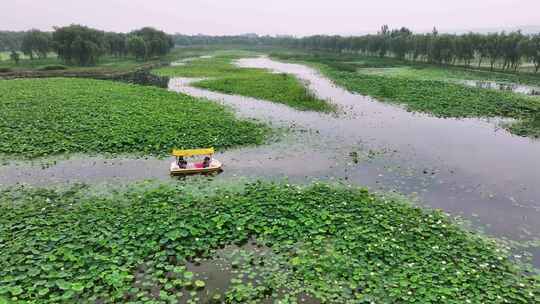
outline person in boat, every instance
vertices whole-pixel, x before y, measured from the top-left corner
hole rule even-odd
[[[208,168],[210,165],[210,161],[211,163],[210,157],[206,156],[204,159],[203,164],[202,162],[203,168]]]
[[[178,162],[177,163],[179,168],[184,169],[187,167],[187,162],[184,158],[183,156],[179,156],[178,158]]]

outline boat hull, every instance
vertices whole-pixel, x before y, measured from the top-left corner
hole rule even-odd
[[[183,169],[179,168],[177,164],[175,162],[171,163],[170,174],[174,176],[188,175],[197,174],[205,174],[217,172],[221,172],[222,170],[222,163],[216,160],[213,160],[209,167],[205,168],[192,168],[194,167],[188,168],[190,167]]]

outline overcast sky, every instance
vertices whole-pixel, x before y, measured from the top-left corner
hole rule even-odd
[[[101,29],[125,32],[148,25],[173,33],[198,34],[235,34],[253,32],[260,34],[291,34],[295,35],[324,34],[355,34],[376,30],[385,23],[391,27],[406,26],[414,30],[427,30],[435,26],[441,29],[468,29],[509,27],[528,25],[540,25],[540,0],[339,0],[142,0],[1,0],[0,9],[0,30],[24,30],[32,28],[51,30],[53,26],[68,25],[72,23],[82,24]]]

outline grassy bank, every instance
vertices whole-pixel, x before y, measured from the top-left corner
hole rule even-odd
[[[441,213],[416,208],[401,200],[372,195],[366,191],[318,184],[303,188],[281,184],[256,183],[247,185],[210,186],[206,184],[147,186],[143,185],[112,192],[94,192],[76,188],[65,191],[38,189],[14,189],[0,193],[0,237],[3,241],[0,263],[0,297],[13,300],[27,300],[35,303],[161,301],[220,299],[230,303],[260,302],[266,298],[278,298],[292,302],[301,294],[329,303],[534,303],[540,298],[538,278],[523,275],[496,244],[462,230]],[[233,243],[240,246],[250,240],[269,249],[266,255],[257,255],[246,245],[242,257],[233,257],[227,291],[218,297],[195,265],[206,265],[224,245]]]
[[[141,62],[129,57],[124,58],[110,57],[105,57],[101,59],[97,65],[84,67],[66,65],[59,59],[55,57],[48,57],[50,58],[41,59],[37,58],[32,60],[28,58],[23,59],[17,64],[10,60],[0,61],[0,69],[9,69],[9,72],[20,72],[18,73],[36,71],[59,70],[68,70],[71,72],[88,72],[105,71],[109,72],[116,71],[124,71],[133,69],[141,65],[145,64],[145,62]],[[1,77],[3,73],[0,73]]]
[[[331,104],[325,101],[319,99],[311,92],[294,76],[287,74],[275,74],[263,69],[239,68],[232,64],[232,60],[242,57],[236,54],[234,55],[220,55],[210,58],[202,58],[185,62],[185,65],[167,67],[161,68],[155,71],[158,75],[174,77],[189,77],[212,78],[195,83],[194,86],[230,94],[234,94],[252,97],[276,102],[285,104],[299,110],[308,110],[326,112],[330,112],[335,110]]]
[[[301,55],[273,54],[278,58],[284,60],[296,60],[308,62],[315,65],[321,69],[323,73],[340,85],[352,91],[375,97],[379,100],[406,104],[409,110],[429,113],[442,117],[506,117],[520,120],[519,126],[509,128],[509,130],[523,136],[537,137],[540,132],[534,116],[540,112],[540,97],[526,96],[522,94],[470,87],[457,83],[463,80],[481,80],[502,81],[531,84],[536,85],[540,83],[540,78],[530,75],[520,75],[455,68],[438,67],[427,65],[404,67],[404,62],[388,59],[354,57],[346,54],[343,58],[327,55]]]
[[[268,129],[261,125],[252,122],[236,120],[232,113],[221,106],[211,102],[155,88],[124,84],[115,82],[83,79],[51,78],[43,79],[0,80],[0,108],[2,113],[0,121],[0,154],[11,156],[34,157],[67,153],[128,153],[162,155],[169,153],[173,147],[186,148],[213,146],[217,148],[225,148],[240,145],[261,143]]]
[[[4,60],[0,60],[0,78],[12,75],[26,75],[34,73],[38,75],[48,72],[50,75],[55,73],[60,76],[64,73],[72,75],[75,74],[104,74],[119,73],[131,71],[144,67],[156,65],[160,63],[167,62],[179,58],[184,58],[208,53],[212,51],[205,48],[191,47],[193,48],[184,48],[174,49],[168,54],[161,57],[151,58],[144,61],[137,60],[133,57],[129,56],[122,57],[108,56],[102,56],[94,66],[83,66],[69,65],[64,62],[54,54],[49,54],[48,58],[40,59],[41,58],[30,59],[26,56],[21,56],[21,60],[18,64],[8,59],[9,54],[5,53],[0,56],[4,56]]]

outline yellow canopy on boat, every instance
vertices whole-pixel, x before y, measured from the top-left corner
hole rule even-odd
[[[172,155],[173,155],[177,157],[181,156],[184,157],[188,157],[198,155],[210,155],[214,154],[214,148],[206,148],[204,149],[192,149],[184,150],[174,149],[172,153]]]

